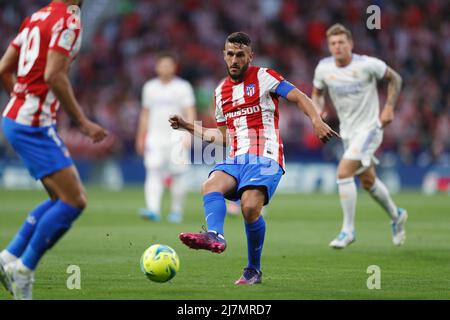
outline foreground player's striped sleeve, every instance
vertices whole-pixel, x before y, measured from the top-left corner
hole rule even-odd
[[[260,88],[267,91],[271,92],[275,92],[278,86],[284,79],[280,74],[273,70],[269,68],[261,68],[258,75],[258,78],[260,82]]]
[[[269,69],[261,68],[262,74],[259,78],[261,82],[260,86],[266,90],[270,92],[275,93],[279,96],[286,98],[288,93],[296,87],[286,80],[277,72],[272,69],[268,68]]]
[[[63,17],[56,23],[52,29],[52,35],[49,47],[49,50],[57,51],[65,55],[70,58],[73,58],[78,52],[80,48],[81,42],[81,22],[79,22],[78,17],[74,15],[67,15]]]
[[[215,115],[216,121],[216,125],[219,127],[224,126],[226,123],[226,119],[223,112],[222,101],[222,87],[225,81],[224,79],[216,89],[214,95]]]
[[[221,101],[222,100],[217,99],[217,97],[215,97],[215,103],[216,107],[215,116],[216,120],[216,124],[218,127],[223,126],[226,124],[226,120],[224,115],[223,112]]]

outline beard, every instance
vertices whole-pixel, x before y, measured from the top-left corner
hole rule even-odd
[[[231,68],[227,66],[227,70],[228,74],[229,75],[231,79],[236,80],[240,80],[243,76],[247,70],[249,66],[249,63],[248,63],[241,68],[239,73],[237,74],[232,74],[230,68],[231,70]]]

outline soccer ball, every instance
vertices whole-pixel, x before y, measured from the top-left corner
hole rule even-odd
[[[141,269],[145,276],[149,279],[156,282],[166,282],[173,278],[177,273],[179,269],[180,262],[177,253],[172,248],[166,245],[160,244],[154,244],[144,251],[141,257],[140,263]]]

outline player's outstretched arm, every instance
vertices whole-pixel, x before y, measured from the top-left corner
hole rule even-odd
[[[188,122],[184,120],[181,116],[177,115],[171,115],[169,118],[169,123],[173,129],[183,129],[187,131],[193,135],[201,138],[201,139],[210,143],[214,143],[225,146],[227,145],[226,126],[221,126],[217,128],[206,128],[196,124],[195,122]]]
[[[392,122],[394,118],[394,108],[401,90],[402,84],[402,78],[396,71],[389,67],[388,66],[386,73],[385,78],[388,82],[388,89],[386,102],[382,112],[380,116],[381,125],[384,127]]]
[[[312,100],[302,92],[296,88],[290,91],[287,95],[287,100],[294,103],[311,119],[314,129],[316,135],[322,142],[326,142],[334,136],[339,137],[339,134],[330,128],[321,118],[317,110],[318,109],[314,104]]]
[[[315,87],[313,87],[312,95],[311,96],[311,100],[312,100],[315,107],[320,116],[324,119],[326,118],[326,112],[324,112],[325,106],[325,97],[324,90],[319,89]]]
[[[73,89],[68,76],[68,73],[70,65],[70,58],[61,53],[51,50],[48,54],[46,67],[44,75],[44,79],[71,119],[78,127],[82,133],[91,138],[94,143],[102,141],[108,134],[108,133],[105,129],[91,121],[85,116],[75,97]]]
[[[0,61],[0,80],[1,84],[10,95],[13,90],[16,80],[16,72],[18,63],[19,55],[19,51],[15,48],[13,46],[9,46],[5,53]]]

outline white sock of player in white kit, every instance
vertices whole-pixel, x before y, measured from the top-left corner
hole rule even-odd
[[[343,220],[342,231],[346,232],[350,234],[354,231],[355,219],[355,215],[357,196],[357,190],[355,182],[353,177],[349,177],[351,178],[339,179],[337,180],[338,188],[342,210],[343,210]]]
[[[172,202],[171,207],[171,211],[172,213],[176,213],[183,214],[183,210],[184,202],[186,194],[186,186],[185,182],[186,176],[182,174],[176,174],[178,175],[173,175],[172,181],[171,192]]]
[[[164,185],[163,176],[162,172],[157,170],[153,169],[151,170],[147,170],[146,174],[145,187],[145,197],[146,201],[147,209],[156,214],[160,214],[162,197],[164,190]]]
[[[393,221],[396,221],[398,217],[397,207],[393,201],[391,197],[387,188],[382,181],[376,178],[374,183],[372,187],[370,188],[369,192],[372,197],[378,202],[389,215]]]

